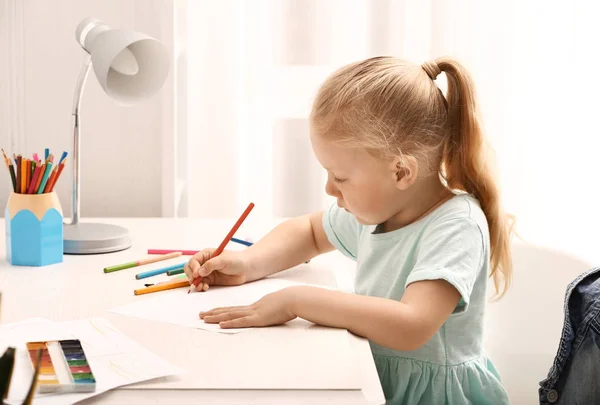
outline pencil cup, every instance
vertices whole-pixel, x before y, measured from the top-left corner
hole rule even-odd
[[[28,266],[41,266],[63,262],[63,217],[60,202],[55,192],[40,194],[20,194],[12,192],[9,197],[5,211],[6,243],[6,253],[8,262],[13,265]]]

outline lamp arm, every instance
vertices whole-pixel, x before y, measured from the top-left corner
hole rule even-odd
[[[86,55],[80,71],[75,90],[72,113],[73,143],[73,183],[72,206],[72,216],[70,220],[63,220],[64,224],[69,225],[74,225],[79,222],[80,212],[80,125],[80,111],[82,94],[89,71],[92,63],[90,55],[86,53]]]

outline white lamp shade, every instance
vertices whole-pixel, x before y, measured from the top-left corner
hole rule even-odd
[[[165,81],[169,70],[169,60],[167,49],[160,41],[140,33],[129,30],[122,30],[112,29],[96,20],[86,19],[78,27],[76,32],[80,43],[89,53],[91,57],[93,70],[101,86],[108,95],[118,103],[124,105],[133,105],[150,98],[161,88]]]

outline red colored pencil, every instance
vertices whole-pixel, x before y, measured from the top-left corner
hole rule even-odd
[[[226,236],[219,247],[215,250],[211,256],[213,258],[221,254],[226,246],[239,228],[250,212],[254,208],[254,204],[251,202],[234,225],[230,231]],[[200,282],[203,277],[197,277],[193,282],[188,291],[188,295]]]
[[[58,171],[53,181],[49,190],[49,192],[52,192],[56,183],[62,172],[64,168],[65,164],[64,160],[63,159],[63,163],[60,164],[58,168]]]
[[[28,189],[27,192],[29,194],[33,194],[34,191],[36,187],[42,166],[38,165],[35,170]]]
[[[39,190],[39,189],[43,176],[44,173],[46,169],[46,165],[44,164],[42,164],[37,167],[40,167],[40,173],[33,192],[36,195]]]
[[[43,193],[48,193],[55,178],[57,174],[57,167],[55,167],[52,171],[48,179],[44,188]]]
[[[26,191],[28,190],[31,180],[31,173],[32,162],[30,159],[26,159]]]

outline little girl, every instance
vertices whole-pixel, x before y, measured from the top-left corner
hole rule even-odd
[[[219,323],[223,329],[281,324],[298,317],[321,325],[342,328],[369,339],[380,379],[388,404],[505,404],[510,403],[496,370],[484,351],[482,340],[488,276],[493,278],[497,293],[502,295],[511,280],[510,238],[513,227],[501,209],[498,189],[484,157],[484,138],[478,120],[473,86],[467,71],[453,59],[443,58],[418,66],[390,57],[377,57],[345,66],[328,78],[318,92],[310,117],[310,136],[315,155],[328,174],[326,192],[338,201],[327,210],[284,222],[244,252],[227,251],[208,261],[213,249],[205,250],[192,257],[185,269],[188,279],[203,277],[196,290],[205,291],[212,285],[236,285],[262,278],[334,249],[357,261],[356,295],[307,286],[287,287],[245,307],[217,308],[199,315],[206,323]],[[444,71],[448,82],[445,96],[434,81]]]

